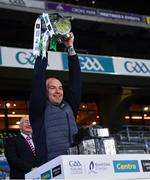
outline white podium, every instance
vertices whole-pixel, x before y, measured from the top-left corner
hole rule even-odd
[[[48,162],[36,169],[26,174],[25,177],[27,179],[32,179],[36,180],[43,179],[56,179],[69,180],[76,179],[80,180],[87,179],[93,180],[91,179],[113,180],[150,180],[150,154],[128,154],[106,155],[100,155],[96,154],[98,155],[63,155],[56,158]]]

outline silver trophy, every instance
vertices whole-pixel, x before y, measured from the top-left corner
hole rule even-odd
[[[55,41],[59,43],[62,43],[63,40],[69,38],[70,36],[69,32],[71,31],[71,24],[70,19],[71,21],[72,17],[64,17],[59,14],[53,14],[43,13],[42,15],[38,17],[35,23],[34,33],[33,52],[34,55],[40,55],[42,51],[42,55],[46,57],[46,44],[49,37]]]

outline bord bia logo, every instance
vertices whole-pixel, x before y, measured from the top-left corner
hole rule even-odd
[[[95,165],[93,161],[91,161],[89,165],[89,174],[92,174],[90,173],[95,174],[97,173],[95,170]]]
[[[91,161],[88,166],[88,174],[95,174],[107,171],[108,169],[109,171],[109,169],[111,166],[112,165],[108,162],[103,162],[95,161]]]

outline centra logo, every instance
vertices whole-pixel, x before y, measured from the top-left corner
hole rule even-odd
[[[51,170],[49,170],[41,174],[41,179],[46,180],[47,180],[51,179]]]
[[[117,161],[113,161],[114,170],[116,173],[127,172],[139,172],[140,170],[139,169],[139,165],[137,160],[115,160]]]

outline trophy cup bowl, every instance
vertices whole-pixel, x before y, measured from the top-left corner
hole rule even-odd
[[[68,38],[70,37],[69,33],[71,30],[71,23],[68,19],[61,17],[59,17],[56,21],[55,20],[53,24],[55,32],[55,37],[57,42],[62,43],[63,40]]]
[[[50,37],[51,40],[51,47],[49,48],[56,50],[56,42],[61,43],[68,38],[70,38],[71,24],[70,19],[71,21],[72,17],[64,17],[57,13],[53,14],[43,13],[43,14],[39,16],[36,20],[34,30],[33,50],[33,54],[36,56],[42,54],[43,57],[46,57],[47,46],[47,42]]]
[[[69,33],[71,30],[71,23],[69,19],[69,18],[72,19],[69,17],[64,17],[59,14],[50,14],[49,16],[49,20],[53,29],[54,33],[55,40],[59,43],[62,43],[62,40],[66,39],[70,37],[69,34]],[[41,30],[43,32],[45,32],[47,28],[45,23],[44,20],[45,19],[42,19],[42,23]]]

